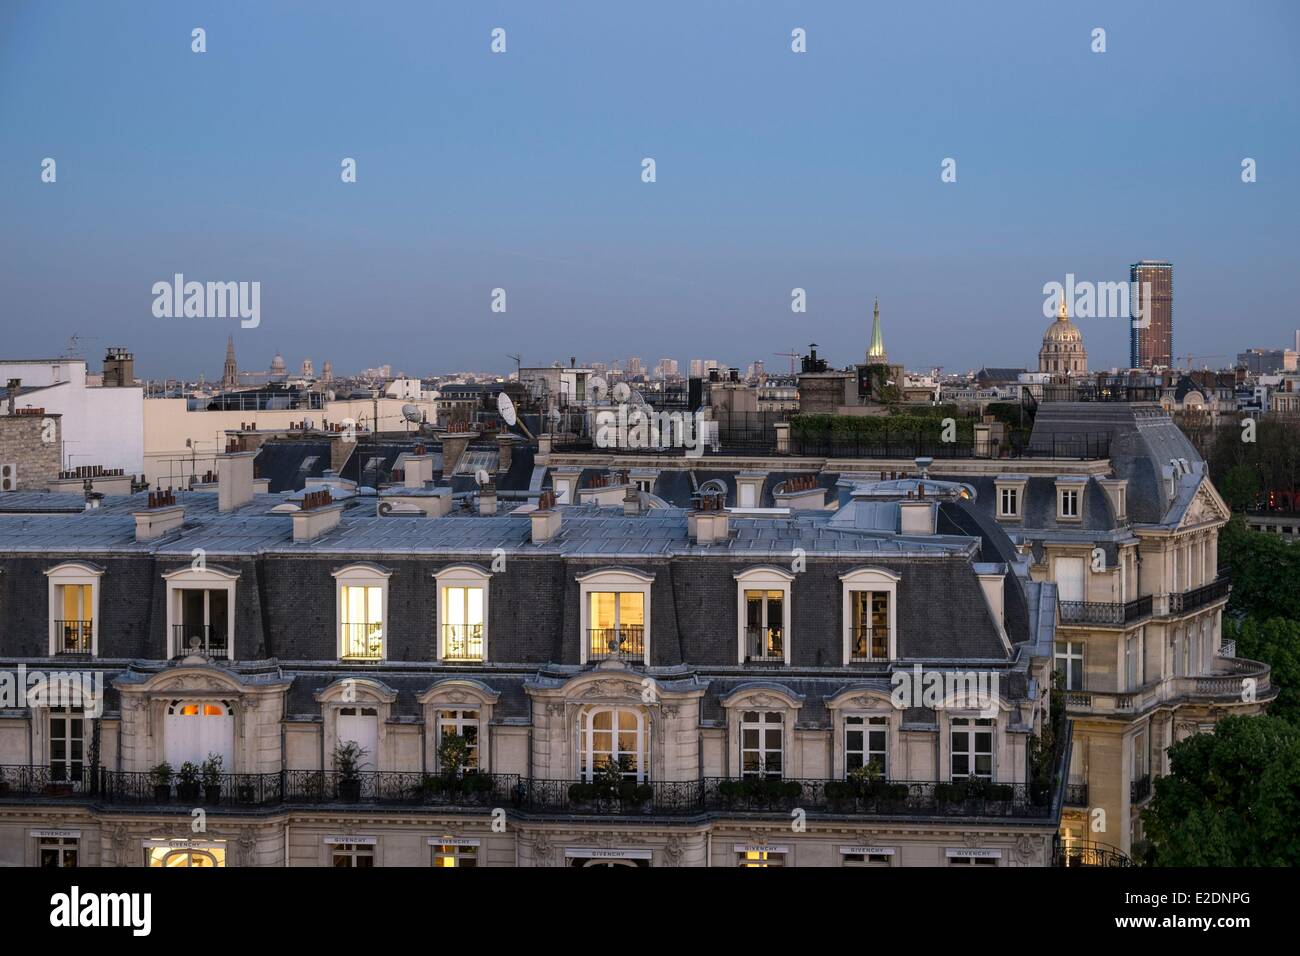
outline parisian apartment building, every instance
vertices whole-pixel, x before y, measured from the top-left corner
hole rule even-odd
[[[1124,865],[1141,835],[1140,813],[1170,745],[1231,713],[1258,713],[1273,695],[1267,666],[1236,658],[1220,637],[1228,580],[1216,563],[1216,535],[1229,514],[1199,459],[1159,405],[1054,403],[1041,407],[1034,430],[1040,446],[1087,451],[1050,457],[846,461],[791,454],[691,459],[500,440],[394,444],[385,478],[366,485],[329,469],[304,480],[295,462],[320,448],[292,437],[234,431],[213,475],[185,490],[141,491],[110,479],[0,495],[0,652],[4,669],[47,679],[0,710],[0,864],[33,866],[961,866]]]

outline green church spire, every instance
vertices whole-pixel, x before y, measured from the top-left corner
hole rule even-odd
[[[875,301],[872,334],[871,340],[867,355],[868,364],[887,364],[887,354],[884,347],[880,321],[878,297]]]

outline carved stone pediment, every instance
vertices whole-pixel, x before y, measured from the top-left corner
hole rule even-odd
[[[640,686],[630,681],[610,679],[593,681],[580,695],[582,699],[639,697]]]

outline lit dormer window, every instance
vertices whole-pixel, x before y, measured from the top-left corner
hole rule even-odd
[[[51,655],[94,655],[98,653],[98,603],[100,579],[104,572],[102,568],[85,562],[67,562],[45,572],[49,585],[49,650]]]

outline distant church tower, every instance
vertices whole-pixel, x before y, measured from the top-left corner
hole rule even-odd
[[[880,321],[879,306],[877,297],[874,307],[872,336],[866,358],[866,365],[888,365],[888,358],[884,345]]]
[[[233,342],[233,336],[229,336],[228,341],[222,381],[223,388],[232,388],[238,386],[238,374]]]
[[[328,360],[325,360],[322,369],[322,382],[333,382],[333,370],[332,361]]]

